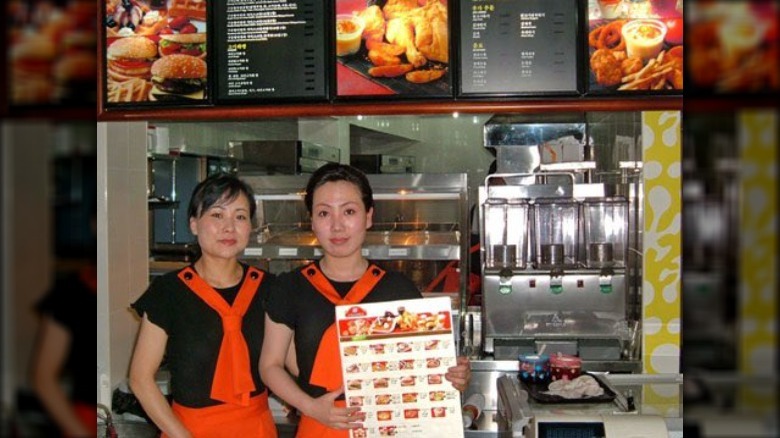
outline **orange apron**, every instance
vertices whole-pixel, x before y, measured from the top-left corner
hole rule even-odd
[[[258,436],[276,437],[276,431],[272,416],[268,407],[267,393],[250,398],[250,394],[256,389],[253,380],[248,348],[242,332],[242,319],[252,301],[263,278],[263,272],[253,267],[248,267],[247,275],[232,305],[228,305],[226,301],[191,268],[187,266],[177,275],[192,291],[220,315],[223,325],[223,337],[214,373],[210,397],[225,404],[203,408],[189,408],[173,403],[174,411],[187,428],[196,436],[215,436],[226,437],[248,435],[256,435],[260,430],[270,434]]]
[[[338,331],[334,321],[324,333],[318,348],[309,384],[326,388],[328,392],[336,390],[343,386],[343,380],[341,372],[341,360],[338,345]],[[353,286],[344,298],[340,296],[333,286],[314,263],[300,271],[311,285],[334,305],[358,304],[369,294],[384,275],[385,271],[374,265],[370,266],[359,280]],[[302,415],[298,428],[297,437],[302,438],[344,438],[349,436],[349,431],[330,428],[310,417]],[[342,407],[347,406],[344,400],[335,401],[335,406]]]
[[[232,404],[224,404],[203,408],[188,408],[173,402],[172,408],[174,413],[191,433],[193,438],[239,438],[248,437],[277,438],[277,432],[271,412],[268,406],[268,392],[266,391],[260,395],[250,398],[246,406],[240,406]],[[162,433],[161,438],[167,438],[167,434]]]
[[[96,405],[92,405],[82,402],[74,402],[73,408],[77,416],[81,422],[89,431],[91,436],[97,436],[97,414]]]

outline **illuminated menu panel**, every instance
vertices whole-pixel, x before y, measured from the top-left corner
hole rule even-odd
[[[265,100],[298,100],[325,99],[327,95],[327,71],[325,65],[326,42],[325,33],[325,2],[310,0],[224,0],[216,4],[215,22],[216,98],[218,102],[254,101]]]
[[[577,83],[577,16],[578,8],[576,0],[557,1],[533,0],[469,0],[460,3],[460,95],[484,95],[538,93],[577,93]]]

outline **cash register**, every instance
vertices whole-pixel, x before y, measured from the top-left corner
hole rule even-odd
[[[668,438],[668,433],[665,421],[662,417],[649,415],[536,415],[529,424],[529,434],[526,438],[557,438],[561,437],[572,438]]]

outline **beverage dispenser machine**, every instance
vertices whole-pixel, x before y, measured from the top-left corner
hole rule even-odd
[[[482,279],[482,352],[499,360],[513,360],[525,353],[560,353],[577,355],[593,369],[635,371],[639,366],[630,344],[637,328],[635,312],[630,311],[629,278],[639,270],[629,265],[629,228],[636,225],[629,211],[635,203],[617,181],[600,181],[589,147],[585,121],[559,121],[546,125],[537,123],[529,124],[500,118],[488,122],[485,128],[486,145],[497,149],[498,173],[488,176],[479,190]],[[558,153],[572,158],[568,161],[553,161],[543,153],[551,142],[580,150]],[[502,155],[514,157],[502,162]]]

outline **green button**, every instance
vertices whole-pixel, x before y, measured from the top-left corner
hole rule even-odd
[[[600,291],[603,293],[608,294],[606,293],[611,293],[613,289],[611,284],[603,284],[605,285],[600,285]]]
[[[559,294],[563,292],[563,286],[561,285],[551,285],[550,287],[550,291],[554,294]]]
[[[510,285],[503,285],[499,287],[499,293],[503,295],[506,295],[511,293],[512,291],[512,286]]]

